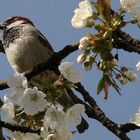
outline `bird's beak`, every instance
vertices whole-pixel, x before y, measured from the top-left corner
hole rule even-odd
[[[1,22],[0,25],[0,30],[2,30],[6,27],[6,23],[5,22]]]

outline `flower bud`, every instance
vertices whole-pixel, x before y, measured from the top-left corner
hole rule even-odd
[[[88,46],[90,44],[89,39],[88,37],[84,37],[80,39],[80,41],[79,50],[84,51]]]
[[[79,63],[83,63],[85,61],[86,57],[86,55],[84,54],[80,54],[77,59],[78,64]]]
[[[92,63],[89,61],[87,61],[83,63],[83,66],[86,71],[87,71],[91,70],[92,66]]]
[[[85,46],[81,44],[79,46],[79,50],[82,51],[86,50],[87,46]]]

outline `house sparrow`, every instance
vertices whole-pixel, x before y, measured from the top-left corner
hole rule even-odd
[[[46,62],[47,61],[49,57],[53,55],[54,51],[47,39],[43,36],[41,32],[37,30],[32,21],[27,18],[19,16],[14,16],[16,17],[12,17],[1,23],[0,24],[0,29],[3,30],[3,47],[8,60],[11,66],[17,74],[18,73],[23,73],[29,70],[35,66],[40,63]],[[47,94],[48,94],[44,87],[42,89],[40,86],[36,81],[41,81],[41,82],[45,81],[47,84],[47,82],[51,75],[51,77],[57,77],[57,74],[52,71],[46,70],[46,71],[32,78],[31,81],[32,85],[37,87]],[[74,104],[70,97],[65,90],[63,94],[61,96],[59,102],[63,105],[70,106],[68,105],[69,103],[71,107]],[[78,126],[77,128],[80,133],[84,131],[84,130],[88,128],[88,126],[87,122],[83,119],[81,124],[82,128]]]

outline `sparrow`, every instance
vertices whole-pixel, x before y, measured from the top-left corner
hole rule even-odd
[[[34,25],[32,21],[25,17],[18,16],[14,16],[9,18],[1,23],[0,24],[0,28],[3,32],[3,47],[7,58],[11,66],[14,70],[17,73],[21,74],[31,69],[38,64],[45,62],[54,54],[54,51],[47,39],[44,36]],[[40,81],[39,83],[45,81],[42,85],[45,85],[50,77],[50,76],[56,79],[57,75],[54,71],[47,70],[43,72],[36,76],[31,79],[31,83],[32,85],[37,87],[45,93],[48,94],[46,88],[47,87],[40,87],[40,84],[36,81]],[[74,105],[73,101],[65,90],[63,94],[59,97],[59,103],[63,105],[70,106]],[[83,118],[81,123],[77,128],[80,133],[84,132],[88,127],[88,123]]]

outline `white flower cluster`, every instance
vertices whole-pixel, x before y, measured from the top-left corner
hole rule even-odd
[[[140,108],[139,106],[138,113],[134,114],[130,120],[130,122],[138,126],[140,126]]]
[[[81,113],[85,111],[85,110],[84,106],[80,104],[77,104],[71,107],[65,112],[64,112],[62,107],[58,106],[53,106],[55,105],[50,106],[50,108],[48,108],[45,114],[43,123],[44,125],[44,130],[49,130],[47,129],[51,128],[51,130],[55,130],[56,131],[52,134],[49,134],[47,138],[49,140],[51,140],[51,136],[52,138],[56,138],[57,136],[57,140],[68,140],[72,135],[72,133],[67,129],[70,128],[72,126],[76,126],[80,124],[81,122],[82,116],[81,118]]]
[[[74,12],[75,13],[71,21],[72,26],[76,28],[82,28],[87,26],[88,19],[92,16],[93,12],[92,7],[90,0],[85,0],[79,3],[79,8],[76,8]]]
[[[140,1],[138,0],[120,0],[121,5],[123,9],[127,12],[131,14],[136,18],[138,26],[139,24],[140,26]]]
[[[13,92],[6,96],[8,97],[6,98],[10,99],[8,100],[22,107],[23,108],[25,113],[29,115],[34,115],[38,113],[39,111],[43,111],[48,105],[48,103],[46,99],[45,100],[46,95],[42,92],[37,89],[36,87],[32,88],[28,88],[28,83],[26,78],[21,74],[18,74],[14,75],[15,76],[9,78],[7,83],[9,87],[13,89]]]
[[[32,133],[23,133],[16,131],[15,132],[11,132],[10,134],[11,138],[11,140],[40,140],[40,139],[39,135]]]
[[[23,133],[15,131],[16,132],[10,132],[11,134],[10,135],[11,139],[18,140],[63,140],[69,140],[73,134],[69,129],[70,128],[74,126],[74,127],[80,124],[82,119],[81,114],[81,113],[85,111],[85,107],[84,106],[80,104],[76,104],[64,111],[64,109],[61,105],[49,103],[45,98],[46,96],[43,92],[39,91],[36,87],[30,88],[28,88],[28,84],[27,80],[24,76],[20,74],[13,75],[15,76],[9,78],[7,84],[8,82],[9,87],[11,87],[13,91],[9,94],[4,97],[4,103],[0,110],[2,114],[2,120],[9,123],[14,124],[16,124],[16,112],[17,106],[23,110],[23,111],[26,115],[31,117],[43,111],[44,115],[41,121],[43,121],[43,122],[40,135],[36,134],[28,133],[23,134]]]
[[[79,44],[79,50],[84,51],[85,51],[90,44],[90,41],[88,37],[84,37],[80,39]],[[83,63],[86,59],[87,58],[86,54],[82,53],[84,54],[80,54],[77,59],[78,64],[79,63]]]
[[[82,118],[81,117],[81,113],[85,111],[85,110],[84,106],[80,104],[76,104],[70,108],[65,112],[64,112],[62,107],[58,105],[51,105],[47,110],[44,117],[42,129],[41,127],[41,134],[40,136],[36,134],[28,133],[22,134],[24,133],[18,132],[11,133],[11,138],[17,140],[41,140],[39,139],[46,140],[68,140],[72,137],[73,133],[67,129],[72,126],[76,126],[80,124]]]
[[[90,45],[90,38],[86,36],[82,38],[81,38],[79,42],[79,49],[80,51],[84,51],[84,53],[80,54],[77,58],[77,62],[79,63],[83,63],[83,66],[86,71],[90,70],[92,66],[92,62],[93,58],[92,55],[94,54],[89,51],[87,51],[87,49]]]

